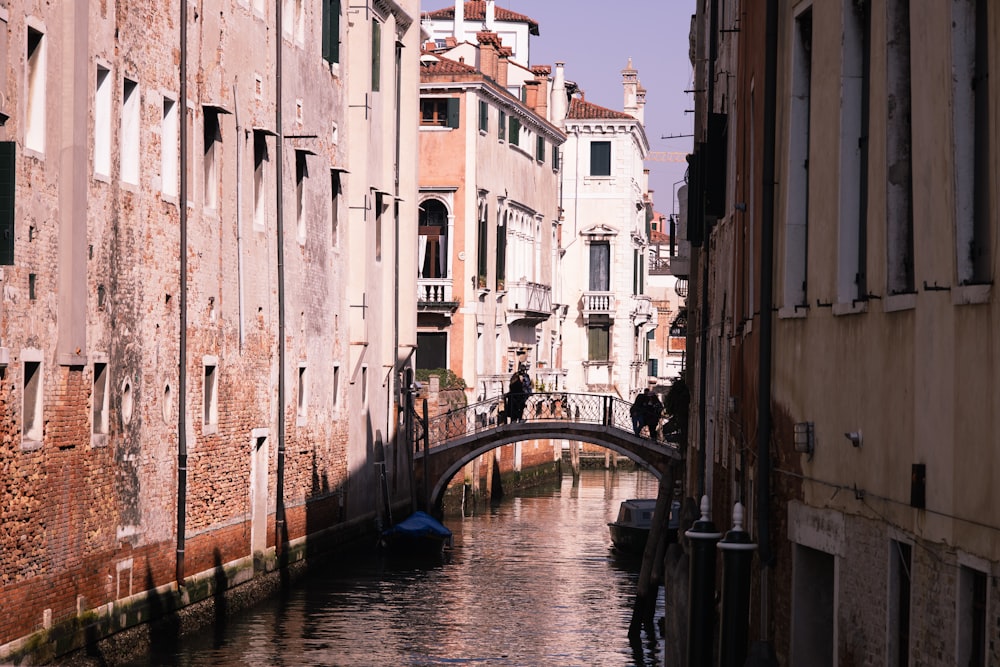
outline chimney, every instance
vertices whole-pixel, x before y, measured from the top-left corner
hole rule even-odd
[[[498,52],[499,40],[498,36],[494,33],[486,31],[477,32],[477,38],[479,45],[479,68],[483,75],[498,81]]]
[[[456,0],[455,4],[453,33],[457,41],[461,42],[465,40],[465,34],[464,25],[465,21],[464,12],[464,0]]]
[[[548,120],[549,101],[549,77],[551,73],[551,67],[546,65],[541,65],[532,68],[532,72],[535,74],[538,84],[537,100],[534,109],[539,116]]]
[[[637,109],[636,116],[639,121],[644,124],[644,109],[646,101],[645,99],[646,95],[646,89],[642,86],[640,81],[637,91]]]
[[[626,67],[622,72],[624,95],[624,112],[638,119],[637,88],[638,90],[638,72],[633,68],[631,56]]]
[[[529,109],[536,110],[538,105],[540,81],[536,80],[528,80],[524,82],[525,88],[525,104]]]
[[[494,0],[486,0],[485,17],[485,29],[488,31],[494,31],[495,23],[495,4]]]
[[[550,111],[549,120],[554,124],[561,127],[566,116],[568,100],[566,94],[564,70],[564,62],[555,62],[555,72],[552,84]]]
[[[511,47],[501,47],[498,50],[498,58],[497,73],[495,80],[502,88],[506,89],[508,82],[508,72],[509,60],[512,54]]]

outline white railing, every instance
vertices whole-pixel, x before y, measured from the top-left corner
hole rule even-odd
[[[418,302],[431,303],[446,303],[453,302],[452,289],[452,279],[448,278],[439,279],[418,278],[417,282],[418,292]]]
[[[612,292],[603,292],[590,291],[584,292],[583,299],[583,309],[585,318],[594,315],[606,315],[610,317],[614,317],[615,303],[615,294]]]

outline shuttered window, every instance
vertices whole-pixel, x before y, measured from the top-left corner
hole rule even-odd
[[[594,141],[590,143],[590,176],[611,176],[611,141]]]
[[[372,92],[378,92],[380,89],[380,69],[381,33],[381,24],[376,20],[372,20],[371,56],[372,68],[372,83],[371,88]]]
[[[15,164],[16,146],[15,142],[0,142],[0,265],[14,265],[14,242],[15,222],[14,215],[15,193]]]
[[[341,4],[340,0],[323,0],[322,33],[322,56],[328,63],[339,63],[340,29],[340,20]]]

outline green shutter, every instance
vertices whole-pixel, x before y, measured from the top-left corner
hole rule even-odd
[[[559,161],[559,150],[558,146],[553,146],[552,155],[552,168],[554,171],[558,171],[560,166]]]
[[[15,201],[15,166],[16,146],[15,142],[0,142],[0,265],[14,265]]]
[[[536,159],[539,161],[544,161],[545,157],[545,142],[543,137],[536,137]]]
[[[447,100],[446,121],[447,128],[458,128],[460,125],[460,98],[450,98]]]
[[[607,141],[591,141],[590,146],[591,159],[590,168],[590,175],[595,176],[611,176],[611,143]]]
[[[340,15],[340,0],[323,0],[322,7],[323,11],[322,22],[322,55],[325,60],[330,63],[339,63],[339,37]]]
[[[479,103],[479,131],[488,132],[488,116],[489,106],[487,102],[481,100]]]
[[[372,84],[371,88],[372,92],[378,92],[380,89],[380,69],[381,33],[381,26],[377,20],[372,20],[372,42],[371,46],[372,50],[371,54],[372,64]]]
[[[499,112],[498,135],[498,139],[502,141],[506,139],[506,116],[505,112],[501,111]]]
[[[510,117],[509,138],[509,143],[513,145],[519,145],[519,135],[520,123],[519,119],[515,117]]]

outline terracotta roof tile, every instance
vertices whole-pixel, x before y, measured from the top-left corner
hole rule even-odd
[[[516,12],[497,6],[495,6],[495,17],[496,21],[527,23],[529,27],[529,32],[534,35],[539,35],[539,29],[537,21]],[[486,0],[471,0],[464,3],[464,15],[466,20],[484,21],[486,16]],[[446,8],[427,12],[426,16],[433,19],[454,19],[455,10],[453,6]]]
[[[421,74],[478,74],[478,70],[473,66],[445,58],[439,55],[424,51],[421,60]]]
[[[636,118],[626,113],[609,109],[586,101],[583,98],[573,97],[570,102],[567,118],[572,119],[623,119],[636,120]]]

